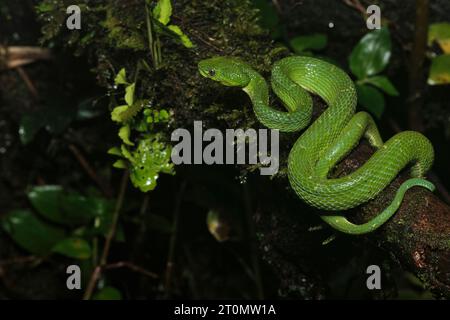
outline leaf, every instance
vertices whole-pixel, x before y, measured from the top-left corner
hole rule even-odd
[[[21,142],[25,145],[32,141],[37,132],[45,125],[44,120],[41,113],[37,112],[32,113],[23,116],[20,122],[19,130],[19,134]]]
[[[98,108],[96,108],[96,103],[98,99],[97,97],[93,97],[82,100],[78,105],[77,108],[76,120],[89,120],[97,117],[102,114],[102,110]]]
[[[115,168],[122,169],[126,169],[128,166],[126,161],[122,159],[120,159],[118,160],[113,163],[113,167]]]
[[[127,159],[130,161],[134,161],[133,157],[131,153],[123,143],[121,146],[122,155]]]
[[[61,224],[70,226],[85,223],[91,220],[93,216],[90,209],[91,204],[87,204],[87,198],[74,193],[70,194],[65,194],[60,186],[45,185],[47,186],[41,186],[33,187],[28,194],[28,197],[30,201],[39,214],[50,221]]]
[[[119,106],[113,109],[112,113],[111,114],[112,121],[123,122],[125,123],[131,121],[139,112],[144,106],[148,105],[149,101],[150,100],[139,100],[135,102],[134,101],[133,105],[123,106]]]
[[[133,105],[134,101],[135,85],[135,83],[131,83],[133,84],[127,86],[126,88],[125,101],[129,107],[130,106]]]
[[[153,11],[153,17],[157,19],[160,22],[165,25],[167,25],[170,20],[170,18],[172,14],[172,9],[171,0],[159,0]]]
[[[125,68],[122,68],[116,76],[114,82],[117,85],[124,84],[128,84],[127,80],[126,79],[126,72]]]
[[[168,120],[170,116],[167,110],[163,109],[161,111],[160,109],[159,115],[162,121],[166,121]]]
[[[428,85],[435,85],[450,84],[450,54],[445,55],[441,55],[434,58],[433,57],[430,72],[428,78]]]
[[[383,94],[378,90],[372,87],[365,85],[356,85],[357,92],[358,96],[358,101],[360,105],[364,107],[374,115],[378,120],[382,116],[385,106],[385,102]]]
[[[122,295],[120,291],[114,287],[108,286],[109,287],[105,287],[94,294],[93,299],[94,300],[122,300]]]
[[[439,44],[441,48],[446,54],[450,53],[450,23],[446,22],[442,23],[435,23],[430,25],[428,31],[428,45],[430,45],[435,41]]]
[[[122,152],[120,148],[118,147],[113,147],[111,148],[106,152],[111,155],[122,156]]]
[[[98,198],[92,197],[86,197],[82,195],[75,193],[70,193],[63,196],[60,203],[60,206],[64,220],[60,222],[65,224],[72,225],[76,225],[85,224],[89,222],[94,218],[96,214],[95,210],[96,202],[99,201]]]
[[[115,107],[111,113],[111,119],[116,122],[123,122],[122,113],[123,113],[130,107],[127,105],[121,105],[123,106],[119,106]]]
[[[280,24],[280,19],[274,6],[271,1],[261,0],[252,0],[253,4],[255,8],[259,9],[259,15],[258,19],[261,25],[266,29],[271,31],[271,37],[274,39],[280,38],[282,35],[282,28]]]
[[[63,229],[54,227],[40,220],[31,212],[27,210],[17,210],[9,213],[2,219],[2,227],[12,238],[18,245],[33,254],[41,255],[42,256],[50,253],[53,246],[65,237],[65,233]]]
[[[46,2],[42,3],[41,3],[37,5],[36,6],[36,11],[39,13],[45,13],[51,11],[53,11],[55,9],[54,4]]]
[[[135,144],[129,140],[130,136],[130,126],[128,125],[124,125],[126,126],[121,127],[119,131],[119,136],[125,144],[129,145],[131,146]]]
[[[369,76],[372,76],[382,71],[388,65],[391,54],[391,42],[389,30],[385,27],[378,30],[375,30],[365,35],[354,48],[350,56],[350,68],[353,74],[359,79],[363,79]]]
[[[62,240],[55,245],[52,250],[53,252],[61,254],[68,257],[82,260],[90,258],[91,254],[91,248],[89,244],[85,239],[72,237],[68,238]]]
[[[178,26],[174,25],[169,25],[168,28],[169,29],[175,33],[177,35],[178,35],[181,42],[186,48],[190,48],[194,47],[193,43],[191,41],[182,31]]]
[[[381,89],[386,93],[389,95],[393,96],[397,96],[400,94],[391,82],[386,76],[373,76],[375,77],[371,77],[364,80],[365,83],[368,83]]]
[[[327,44],[327,35],[323,34],[316,33],[316,34],[307,35],[295,37],[289,41],[290,45],[296,53],[300,54],[307,50],[321,50],[325,48]]]
[[[53,222],[59,223],[65,221],[61,213],[59,206],[60,201],[63,191],[62,186],[52,185],[46,185],[42,186],[37,186],[32,188],[27,194],[28,198],[35,209],[44,217]]]
[[[131,180],[134,186],[143,192],[152,191],[155,187],[160,173],[174,174],[173,167],[173,163],[171,163],[171,148],[160,142],[155,136],[144,140],[141,140],[137,148],[133,153],[131,162],[130,175]]]
[[[58,92],[54,92],[52,96],[45,102],[45,106],[35,112],[24,115],[21,120],[19,130],[19,135],[22,143],[26,144],[32,141],[37,132],[42,128],[44,128],[53,135],[61,134],[67,127],[77,116],[77,108],[75,104],[70,103],[68,96]],[[66,102],[63,105],[62,102]]]

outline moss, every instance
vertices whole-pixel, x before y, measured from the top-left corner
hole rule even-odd
[[[120,68],[125,68],[131,77],[137,79],[136,96],[140,99],[149,99],[156,110],[167,109],[173,116],[170,125],[159,129],[167,139],[171,131],[178,127],[192,128],[193,120],[203,120],[207,126],[232,128],[258,126],[248,99],[240,90],[222,87],[199,76],[196,66],[199,60],[216,55],[233,55],[238,56],[251,63],[257,69],[265,74],[271,69],[272,60],[288,52],[274,46],[267,32],[257,24],[258,12],[248,0],[209,1],[185,0],[173,1],[172,23],[179,26],[196,46],[190,50],[169,37],[161,36],[162,65],[158,70],[154,69],[148,44],[145,11],[141,0],[82,0],[82,30],[69,31],[61,27],[66,16],[65,9],[70,4],[70,0],[44,0],[38,10],[43,26],[43,34],[42,41],[73,50],[75,54],[83,54],[89,57],[99,84],[109,90],[112,98],[118,94],[114,88],[114,77]],[[111,109],[117,105],[115,99],[111,98]]]

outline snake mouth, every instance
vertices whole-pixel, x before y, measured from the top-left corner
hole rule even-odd
[[[200,74],[204,77],[208,78],[208,72],[203,69],[199,69]]]

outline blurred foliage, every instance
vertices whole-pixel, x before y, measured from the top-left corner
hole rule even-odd
[[[87,259],[91,257],[92,250],[90,244],[95,236],[106,236],[110,226],[113,205],[111,201],[95,195],[85,196],[75,192],[67,192],[60,186],[46,185],[33,187],[28,193],[28,200],[39,215],[27,210],[15,210],[6,215],[2,220],[3,229],[11,236],[14,241],[32,254],[44,256],[53,252],[75,259]]]
[[[433,55],[429,74],[428,79],[428,85],[435,85],[450,84],[450,23],[436,23],[429,26],[428,35],[428,44],[431,48],[434,42],[438,44],[443,53],[439,55]]]

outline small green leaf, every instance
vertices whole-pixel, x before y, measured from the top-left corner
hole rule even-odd
[[[430,45],[435,41],[439,44],[444,53],[449,54],[450,52],[450,23],[446,22],[442,23],[435,23],[430,25],[428,31],[428,45]]]
[[[160,22],[165,25],[167,25],[170,20],[170,18],[172,14],[172,9],[171,0],[159,0],[153,11],[153,17],[157,19]]]
[[[130,141],[130,126],[128,125],[124,125],[126,126],[121,127],[119,131],[119,136],[125,144],[130,145],[130,146],[134,145],[134,143]]]
[[[126,159],[130,161],[134,161],[134,159],[131,153],[127,148],[126,145],[122,144],[121,147],[122,154]]]
[[[363,79],[381,72],[386,67],[389,62],[391,54],[391,42],[389,30],[385,27],[378,30],[375,30],[365,35],[354,48],[350,56],[350,68],[353,74],[359,79]]]
[[[428,79],[428,85],[435,85],[450,84],[450,54],[445,55],[441,55],[434,58],[432,62]]]
[[[120,148],[118,147],[113,147],[111,148],[106,152],[111,155],[122,156],[122,152]]]
[[[112,120],[120,123],[121,122],[123,122],[123,118],[122,118],[121,114],[125,112],[129,107],[128,105],[121,105],[123,106],[119,106],[115,107],[111,113],[111,118]]]
[[[51,11],[53,11],[55,9],[54,4],[46,2],[44,2],[37,5],[36,6],[36,11],[39,13],[45,13]]]
[[[327,37],[325,34],[321,34],[317,33],[318,34],[314,34],[302,36],[297,36],[290,40],[290,45],[297,54],[300,54],[308,50],[321,50],[325,48],[327,44]]]
[[[11,212],[4,216],[1,223],[3,228],[12,238],[18,245],[33,254],[42,255],[42,256],[50,253],[53,246],[65,237],[65,233],[63,229],[57,228],[46,223],[37,218],[33,213],[27,210],[17,210]]]
[[[128,84],[127,80],[126,79],[126,72],[125,68],[122,68],[116,76],[114,81],[116,85],[124,84]]]
[[[364,83],[368,83],[381,89],[389,95],[393,96],[397,96],[400,94],[399,93],[392,83],[387,77],[383,76],[376,76],[365,79]]]
[[[122,300],[122,295],[120,291],[114,287],[108,286],[109,287],[105,287],[94,294],[93,299],[94,300]]]
[[[72,237],[71,238],[67,238],[60,241],[53,247],[52,251],[63,255],[72,258],[84,260],[82,259],[88,259],[91,255],[91,248],[89,244],[85,239]]]
[[[360,105],[364,107],[370,112],[378,119],[382,116],[385,106],[385,102],[383,94],[378,90],[372,87],[365,85],[358,85],[356,86],[358,97],[358,101]]]
[[[169,119],[169,114],[167,110],[163,109],[161,111],[160,109],[159,115],[162,121],[165,121]]]
[[[113,163],[113,166],[114,168],[123,169],[127,168],[127,162],[125,160],[121,159],[118,160]]]
[[[190,39],[188,38],[186,34],[184,34],[180,28],[178,26],[174,25],[169,25],[168,28],[169,29],[175,33],[177,35],[178,35],[181,42],[186,48],[191,48],[194,46]]]
[[[132,83],[132,84],[127,86],[126,88],[125,101],[126,102],[128,106],[132,106],[134,102],[135,84],[136,83]]]

